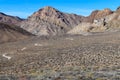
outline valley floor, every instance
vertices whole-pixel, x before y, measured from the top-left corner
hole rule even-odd
[[[22,41],[0,44],[0,80],[28,80],[120,80],[120,32],[112,32],[110,33],[93,33],[93,35],[84,36],[80,35],[72,36],[50,37],[33,37],[33,38]]]

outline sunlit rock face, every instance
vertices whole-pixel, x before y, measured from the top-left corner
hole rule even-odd
[[[114,12],[107,8],[103,10],[96,10],[92,12],[90,16],[88,16],[88,22],[94,22],[95,19],[98,19],[109,15],[113,13]]]
[[[26,20],[21,23],[21,27],[26,30],[32,33],[33,34],[40,36],[50,36],[59,35],[63,35],[67,33],[67,34],[72,32],[78,33],[82,33],[80,32],[77,31],[93,32],[104,32],[108,30],[113,28],[113,29],[118,27],[119,30],[119,22],[120,18],[119,11],[119,9],[120,11],[119,6],[116,11],[113,11],[107,8],[103,10],[96,10],[92,12],[90,16],[86,17],[74,14],[70,14],[61,12],[58,10],[49,6],[48,6],[46,7],[45,7],[39,10],[34,13]],[[74,32],[77,30],[75,29],[79,29],[76,31],[78,32]]]
[[[101,10],[96,10],[92,12],[90,16],[87,17],[86,22],[87,23],[81,23],[71,30],[67,32],[70,34],[83,34],[84,33],[85,34],[89,32],[99,32],[114,31],[119,31],[120,29],[120,8],[118,7],[116,11],[112,11],[109,9],[108,8],[100,11]]]
[[[64,34],[75,26],[76,26],[83,21],[84,21],[85,17],[76,15],[77,14],[69,14],[61,12],[54,8],[48,6],[46,7],[45,7],[39,10],[32,15],[25,21],[21,23],[21,27],[30,32],[36,35],[40,35],[38,36],[45,35],[60,35]]]

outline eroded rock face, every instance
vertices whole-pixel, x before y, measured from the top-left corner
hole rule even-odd
[[[109,9],[105,9],[101,11],[99,10],[93,11],[90,16],[87,17],[87,22],[85,23],[81,23],[77,26],[71,30],[67,32],[70,34],[84,34],[82,33],[86,34],[88,32],[103,32],[110,31],[114,31],[118,30],[116,31],[120,30],[120,13],[119,12],[120,8],[118,7],[116,11],[114,11],[114,12]]]
[[[75,15],[76,14],[71,14],[63,13],[51,7],[47,6],[48,7],[43,8],[36,12],[25,21],[21,23],[21,27],[26,30],[36,35],[40,35],[38,36],[45,35],[59,35],[64,34],[75,26],[82,22],[85,18],[86,17]]]
[[[92,12],[90,16],[86,17],[81,16],[74,14],[70,14],[64,13],[59,11],[54,8],[48,6],[46,7],[45,7],[39,10],[32,15],[26,20],[21,23],[21,27],[26,30],[32,33],[33,34],[40,36],[45,35],[43,36],[58,35],[62,35],[68,33],[66,34],[71,33],[69,34],[73,33],[82,33],[79,31],[86,32],[103,32],[110,28],[112,29],[112,28],[117,27],[119,28],[120,23],[119,25],[120,18],[119,9],[118,7],[116,11],[111,11],[111,10],[107,8],[103,10],[96,10]],[[78,29],[77,32],[75,32],[76,30],[77,29]],[[91,27],[92,24],[92,29]],[[83,25],[84,23],[84,27]]]
[[[112,31],[116,30],[120,30],[120,17],[119,8],[116,8],[118,9],[111,14],[103,17],[102,17],[96,20],[98,21],[99,21],[99,22],[102,26],[107,28],[107,30],[112,30]],[[97,21],[97,23],[98,23],[98,22]],[[99,26],[99,25],[98,24],[98,26]]]
[[[19,26],[20,22],[24,20],[18,17],[7,15],[3,13],[0,13],[0,22],[3,23],[11,24],[14,25],[12,24]]]
[[[97,19],[102,18],[109,15],[113,13],[113,11],[111,11],[111,10],[107,8],[107,9],[102,10],[100,11],[101,10],[96,10],[92,12],[90,16],[88,16],[88,22],[89,22],[93,23],[95,19]]]
[[[119,6],[116,11],[118,13],[120,13],[120,6]]]

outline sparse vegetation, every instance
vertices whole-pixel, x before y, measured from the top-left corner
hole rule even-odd
[[[42,39],[39,37],[32,40],[18,41],[18,42],[2,44],[0,46],[0,74],[3,75],[5,74],[10,75],[15,75],[15,79],[22,76],[26,76],[24,77],[29,78],[33,79],[34,78],[36,80],[43,79],[45,80],[49,78],[52,80],[61,80],[66,79],[73,80],[71,79],[82,80],[105,80],[109,79],[110,80],[114,79],[118,79],[120,75],[119,76],[120,62],[120,57],[119,50],[120,50],[119,46],[120,40],[119,42],[120,37],[118,36],[120,32],[116,32],[112,33],[106,33],[98,34],[91,36],[67,36],[42,38]],[[1,56],[4,53],[8,53],[6,54],[10,56],[13,57],[9,60]],[[36,43],[43,45],[41,46],[37,46],[33,45]],[[25,47],[26,47],[26,49],[22,51],[20,50]],[[68,38],[72,38],[73,40],[66,39],[66,37]]]
[[[120,80],[120,28],[119,30],[120,26],[119,20],[120,21],[119,11],[114,11],[114,12],[109,9],[99,10],[93,12],[90,16],[86,17],[73,14],[64,13],[59,11],[54,8],[48,6],[36,12],[26,20],[23,20],[13,16],[13,22],[10,16],[3,14],[0,13],[1,17],[0,18],[2,23],[0,23],[0,42],[3,44],[0,44],[0,80]],[[30,33],[32,33],[39,36],[35,36]],[[5,42],[9,42],[9,41],[12,43],[2,43]],[[22,27],[22,28],[18,27],[18,25]],[[19,21],[14,21],[16,19]],[[27,38],[26,40],[24,39]]]

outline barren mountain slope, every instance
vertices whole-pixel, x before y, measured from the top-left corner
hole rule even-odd
[[[10,24],[19,26],[20,22],[24,20],[18,17],[7,15],[3,13],[0,13],[0,22]]]
[[[120,29],[120,12],[118,7],[116,11],[114,11],[114,12],[109,9],[105,9],[100,11],[99,10],[93,11],[89,17],[87,17],[88,22],[82,23],[81,23],[66,33],[71,34],[75,34],[73,35],[78,34],[89,35],[88,31],[89,32],[99,32],[114,31],[119,31]]]
[[[114,12],[107,8],[103,10],[96,10],[92,12],[90,16],[86,17],[88,18],[88,22],[89,22],[93,23],[95,19],[98,19],[104,17],[113,13]]]
[[[75,14],[71,14],[63,13],[51,7],[47,6],[48,7],[45,7],[36,12],[25,21],[24,20],[22,24],[21,22],[21,27],[30,32],[37,35],[60,35],[65,33],[73,27],[77,25],[83,21],[84,21],[85,17],[76,15]]]
[[[0,23],[0,43],[14,41],[24,39],[29,37],[33,35],[32,34],[18,27],[10,25],[4,23]]]

